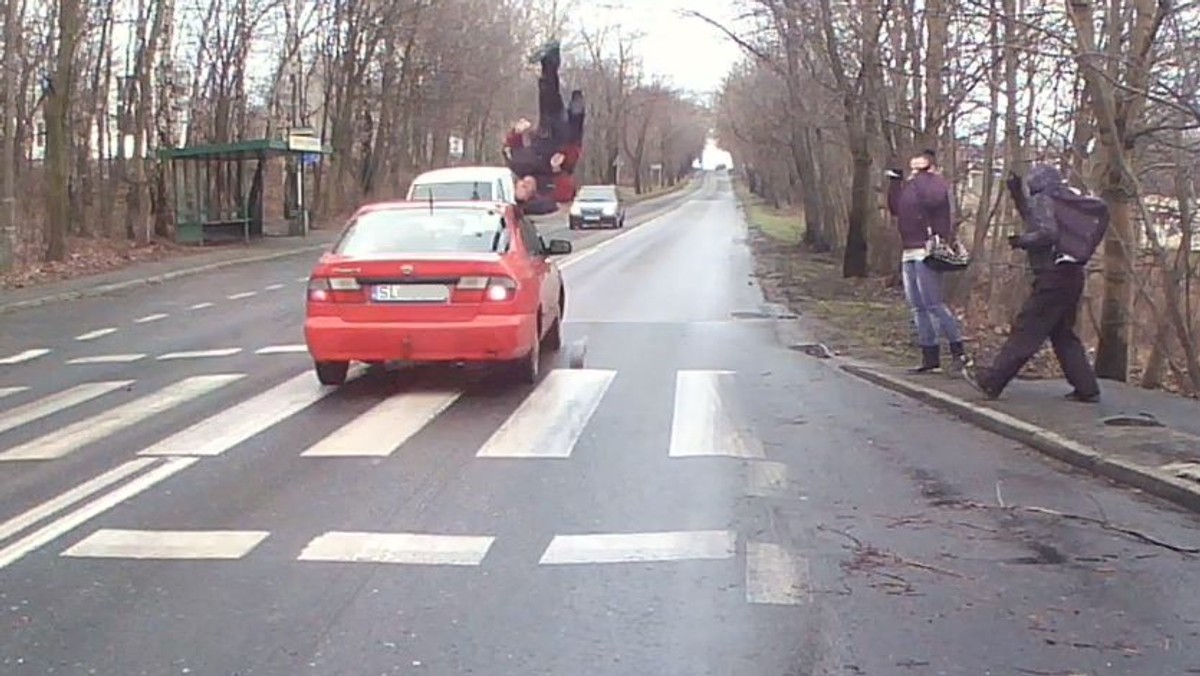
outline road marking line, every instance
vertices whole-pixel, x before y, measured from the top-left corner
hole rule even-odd
[[[210,302],[203,302],[192,305],[187,310],[197,310],[209,308],[214,306],[214,303]]]
[[[388,457],[457,400],[461,394],[456,392],[410,392],[391,397],[375,406],[349,423],[336,430],[301,454],[308,457]]]
[[[114,327],[109,327],[107,328],[99,329],[81,334],[75,337],[75,341],[89,341],[115,333],[119,330]]]
[[[144,456],[215,456],[221,454],[322,399],[335,389],[318,386],[310,373],[305,372],[218,414],[181,431],[140,452]]]
[[[237,354],[243,350],[240,348],[221,348],[219,349],[174,352],[162,355],[156,358],[159,360],[171,360],[190,359],[223,357]]]
[[[810,599],[811,593],[808,561],[803,557],[793,554],[778,544],[755,542],[748,542],[746,568],[746,599],[751,604],[798,605]]]
[[[264,347],[256,350],[255,354],[260,355],[279,354],[302,353],[307,353],[308,351],[306,344],[285,344],[283,345],[276,345]]]
[[[30,389],[26,386],[12,386],[8,387],[0,387],[0,398],[26,391],[26,390]]]
[[[783,463],[761,460],[750,462],[747,473],[747,494],[756,497],[775,497],[785,495],[789,484],[789,467]]]
[[[310,279],[308,276],[304,276],[306,277],[301,277],[296,279],[297,284],[298,283],[308,283]]]
[[[763,458],[763,451],[755,436],[742,430],[737,423],[738,416],[723,391],[733,372],[705,370],[682,370],[677,373],[669,457],[726,456],[749,458]]]
[[[614,370],[580,369],[556,369],[551,371],[478,451],[477,457],[568,458],[589,419],[594,413],[616,374]]]
[[[238,300],[248,298],[257,295],[257,292],[253,291],[243,292],[234,294],[227,296],[227,300]]]
[[[272,291],[282,289],[286,285],[279,283],[275,283],[265,287],[264,290],[268,291]]]
[[[36,439],[1,453],[0,461],[41,460],[55,459],[66,455],[102,438],[148,419],[156,415],[244,378],[245,374],[216,374],[190,377],[167,386],[157,391],[91,417],[61,428],[50,434]]]
[[[0,570],[40,547],[45,545],[95,517],[132,498],[197,462],[197,458],[173,458],[167,460],[161,465],[45,526],[8,546],[0,551]]]
[[[157,321],[168,317],[169,315],[165,313],[156,313],[139,318],[134,320],[134,323],[138,324],[142,324]]]
[[[156,462],[150,458],[139,458],[124,463],[12,518],[0,525],[0,543],[16,534],[70,506],[114,484]]]
[[[163,559],[182,560],[234,560],[243,558],[262,542],[270,533],[266,531],[167,531],[112,529],[100,529],[60,554],[65,557],[83,558]]]
[[[99,364],[122,363],[130,363],[145,358],[146,354],[111,354],[77,358],[69,360],[66,364]]]
[[[487,554],[495,538],[490,536],[464,536],[398,533],[340,532],[332,531],[319,536],[310,541],[297,559],[303,561],[388,563],[397,564],[479,566]]]
[[[84,383],[9,410],[0,416],[0,434],[7,431],[82,403],[116,390],[134,384],[133,380]]]
[[[1,359],[0,360],[0,365],[12,365],[32,360],[50,353],[50,349],[39,348],[26,350],[20,353]]]
[[[732,558],[736,551],[736,535],[729,531],[684,531],[678,532],[572,535],[556,535],[538,562],[542,565],[564,564],[638,562],[652,562],[682,560],[707,560]]]
[[[618,232],[614,235],[596,244],[562,259],[558,264],[560,270],[566,269],[592,256],[618,240],[637,232],[645,232],[653,229],[652,226],[664,221],[667,216],[675,213],[680,209],[676,207],[647,220],[633,228]]]

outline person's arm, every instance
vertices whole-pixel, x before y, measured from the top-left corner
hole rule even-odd
[[[1010,171],[1006,184],[1015,206],[1022,219],[1027,221],[1029,217],[1029,210],[1021,179],[1015,172]]]
[[[896,170],[889,170],[888,175],[889,180],[887,190],[887,206],[892,216],[898,216],[898,211],[899,199],[904,187],[904,183],[903,174]],[[894,175],[890,172],[895,171]]]
[[[1028,200],[1026,221],[1028,226],[1025,233],[1015,237],[1013,247],[1025,249],[1038,248],[1050,246],[1056,243],[1059,238],[1058,224],[1055,217],[1053,199],[1047,194],[1037,194]]]

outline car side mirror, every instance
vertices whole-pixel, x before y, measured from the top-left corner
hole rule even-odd
[[[573,247],[570,241],[559,239],[551,239],[546,249],[548,254],[552,256],[565,255],[572,253]]]

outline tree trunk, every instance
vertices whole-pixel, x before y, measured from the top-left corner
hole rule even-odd
[[[67,233],[71,218],[70,173],[73,139],[70,123],[70,102],[75,80],[75,55],[81,27],[80,0],[58,0],[58,48],[47,94],[44,103],[46,127],[46,145],[45,164],[47,177],[46,208],[47,219],[44,257],[46,261],[63,261],[67,252]]]
[[[15,265],[17,212],[16,207],[16,177],[18,169],[16,136],[18,110],[17,101],[18,97],[17,52],[21,31],[16,0],[6,0],[4,11],[4,40],[3,65],[0,70],[4,83],[4,102],[2,128],[3,146],[0,150],[0,171],[2,175],[0,186],[0,273],[7,272]]]

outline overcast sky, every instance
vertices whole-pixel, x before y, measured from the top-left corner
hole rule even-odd
[[[606,0],[599,2],[594,0],[582,3],[578,24],[592,31],[606,25],[611,26],[620,25],[626,30],[637,30],[644,34],[637,47],[646,71],[668,77],[676,87],[702,92],[715,91],[731,68],[741,57],[740,50],[716,29],[700,20],[680,17],[677,12],[681,9],[694,10],[727,24],[731,22],[736,10],[735,0]]]

